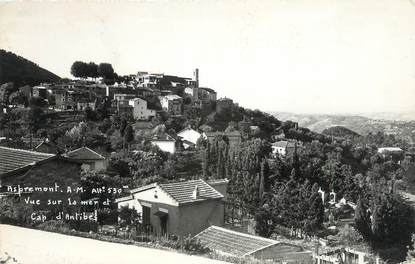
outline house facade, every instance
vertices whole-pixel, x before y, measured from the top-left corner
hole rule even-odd
[[[148,120],[156,116],[156,111],[152,109],[148,109],[147,105],[147,101],[144,100],[140,98],[129,99],[129,105],[133,107],[132,112],[133,110],[133,115],[134,119],[139,120]]]
[[[176,152],[176,140],[171,136],[167,134],[162,134],[164,135],[155,135],[151,140],[151,144],[156,146],[161,149],[159,150],[173,154]]]
[[[217,99],[217,93],[213,89],[204,87],[194,87],[193,90],[193,96],[194,100],[207,101],[216,101]]]
[[[217,225],[222,226],[224,222],[224,206],[222,201],[223,196],[202,179],[189,181],[159,184],[157,183],[131,190],[131,195],[115,200],[119,208],[126,206],[136,209],[141,216],[142,226],[151,226],[156,233],[176,235],[179,236],[195,235],[211,225]]]
[[[275,156],[286,157],[291,156],[294,152],[296,147],[296,143],[295,142],[285,141],[278,141],[271,144],[272,151],[272,154]]]
[[[183,101],[182,97],[181,97],[177,95],[167,95],[165,96],[159,96],[160,103],[162,107],[163,110],[173,115],[181,115],[182,113],[182,109]]]

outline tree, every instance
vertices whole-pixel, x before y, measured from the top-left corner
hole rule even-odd
[[[114,79],[115,75],[114,69],[113,68],[111,64],[107,63],[100,63],[98,67],[98,75],[102,77],[107,80]]]
[[[96,63],[92,62],[90,62],[87,66],[87,76],[95,79],[96,78],[99,76],[98,71],[98,65]]]
[[[124,117],[122,117],[120,124],[119,132],[123,142],[122,144],[122,148],[125,155],[125,133],[128,123],[126,118]]]
[[[88,64],[84,62],[80,61],[76,61],[72,64],[71,69],[71,74],[75,77],[81,78],[85,78],[88,77],[88,73],[89,69],[88,68]]]
[[[124,226],[130,226],[134,224],[135,224],[136,220],[140,218],[140,216],[134,208],[130,208],[127,206],[122,206],[120,209],[119,213],[119,217],[121,221],[121,225]]]
[[[33,134],[37,132],[44,124],[46,120],[45,117],[43,110],[40,107],[36,106],[31,106],[26,113],[25,118],[25,122],[27,126],[30,136],[30,148],[32,148],[32,142]]]
[[[355,225],[358,231],[365,239],[365,240],[369,240],[371,234],[369,222],[370,220],[368,212],[368,209],[363,199],[361,198],[360,197],[356,205],[355,214],[354,219]]]
[[[267,206],[264,206],[259,209],[256,213],[254,218],[255,220],[255,232],[259,235],[263,237],[270,237],[272,234],[274,229],[273,226],[273,217]]]
[[[47,104],[45,100],[39,97],[34,97],[36,96],[29,98],[29,106],[38,107],[45,107]]]
[[[125,129],[125,135],[124,133],[125,142],[126,142],[128,146],[128,151],[130,148],[131,144],[134,140],[134,131],[131,125],[129,124],[128,124]]]
[[[92,110],[92,108],[90,108],[89,106],[85,108],[84,113],[84,117],[85,121],[96,121],[98,120],[98,116],[96,111]]]

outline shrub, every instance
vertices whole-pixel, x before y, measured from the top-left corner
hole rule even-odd
[[[68,233],[70,229],[70,225],[69,224],[62,221],[54,220],[50,220],[39,224],[37,227],[40,229],[47,231],[63,233]]]
[[[211,250],[200,243],[199,239],[189,236],[185,238],[183,242],[183,250],[185,250],[185,251],[197,254],[204,254],[209,252]]]
[[[25,226],[26,225],[31,225],[32,223],[31,219],[31,215],[34,211],[32,205],[26,204],[17,200],[13,198],[2,198],[0,201],[0,223],[4,223],[21,225]]]
[[[82,232],[88,232],[92,231],[93,232],[97,232],[98,230],[98,223],[94,221],[88,221],[80,220],[82,221],[76,220],[72,220],[68,222],[70,229],[73,229]]]

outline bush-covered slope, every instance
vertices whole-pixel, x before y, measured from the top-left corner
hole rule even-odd
[[[56,81],[60,79],[60,77],[40,67],[36,64],[22,57],[10,52],[0,49],[0,84],[8,82],[12,82],[16,85],[19,86],[27,84],[32,86],[38,84],[42,82],[47,82]]]
[[[323,130],[322,133],[322,134],[330,136],[341,137],[351,137],[360,136],[359,134],[355,132],[350,129],[346,128],[342,126],[334,126]]]

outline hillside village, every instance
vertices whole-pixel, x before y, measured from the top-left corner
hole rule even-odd
[[[33,227],[45,230],[86,236],[92,234],[142,242],[157,241],[175,249],[175,242],[188,251],[216,252],[225,260],[231,261],[239,258],[270,263],[378,263],[411,261],[415,228],[413,208],[401,194],[415,194],[415,145],[391,134],[361,135],[340,129],[319,134],[290,121],[282,121],[259,110],[246,109],[227,97],[218,98],[216,90],[200,85],[201,70],[195,69],[190,77],[140,71],[130,75],[118,76],[109,64],[75,62],[72,68],[73,79],[62,79],[30,85],[13,81],[0,86],[0,132],[1,222]],[[17,194],[6,186],[56,186],[83,186],[87,191],[96,187],[120,190],[114,193],[72,193],[71,199],[85,202],[90,207],[74,209],[76,218],[69,213],[61,222],[50,218],[54,213],[63,210],[61,206],[51,207],[25,203],[21,197],[30,194],[31,199],[46,199],[42,194],[27,189]],[[47,198],[62,199],[67,197],[58,192],[50,194]],[[102,206],[108,198],[110,205]]]

